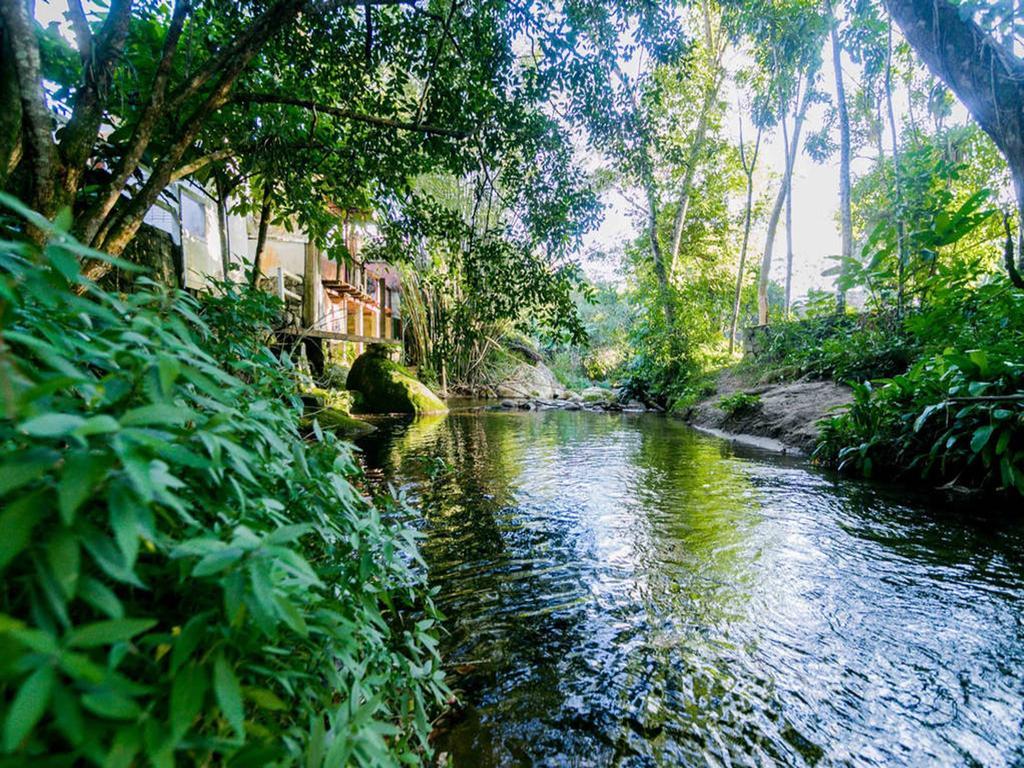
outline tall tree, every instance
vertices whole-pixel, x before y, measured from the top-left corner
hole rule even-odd
[[[739,152],[746,185],[743,234],[737,272],[729,334],[729,354],[732,355],[734,351],[741,307],[742,290],[746,266],[746,260],[752,221],[753,207],[753,178],[757,163],[763,130],[762,126],[758,123],[753,148],[748,151],[743,136],[743,122],[741,116],[739,131]]]
[[[708,130],[713,118],[725,72],[723,61],[727,40],[723,30],[720,9],[709,0],[702,0],[701,7],[703,37],[701,61],[696,74],[703,79],[701,105],[684,162],[684,172],[676,201],[669,258],[669,275],[674,274],[677,267],[695,178],[708,144]]]
[[[853,247],[851,200],[851,129],[842,64],[842,46],[839,33],[839,21],[834,12],[831,0],[824,0],[829,26],[836,94],[836,103],[840,132],[840,164],[839,183],[841,242],[840,265],[840,284],[842,280],[842,272],[852,257]],[[837,311],[841,313],[845,311],[845,292],[840,286],[837,290]]]
[[[784,131],[784,173],[769,218],[764,249],[760,266],[758,286],[758,324],[766,324],[769,319],[768,290],[774,245],[778,226],[784,204],[788,196],[802,129],[808,108],[813,99],[813,80],[816,75],[816,68],[807,74],[811,82],[806,83],[801,90],[798,84],[794,109],[794,124],[792,136],[788,136],[788,131]]]

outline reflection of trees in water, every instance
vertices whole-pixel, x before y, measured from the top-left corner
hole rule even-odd
[[[977,525],[913,501],[905,492],[846,482],[831,484],[818,473],[758,454],[746,462],[746,450],[703,437],[670,420],[566,413],[498,414],[463,415],[403,425],[365,445],[367,462],[398,485],[412,485],[423,511],[424,554],[448,621],[444,652],[470,707],[440,740],[459,765],[578,763],[694,764],[709,760],[813,765],[830,748],[815,735],[873,733],[881,749],[897,747],[890,735],[908,727],[896,697],[862,696],[862,691],[910,691],[926,700],[936,687],[955,692],[958,678],[971,686],[974,717],[985,710],[994,657],[1011,670],[1023,665],[1016,643],[1013,585],[1021,586],[1021,525]],[[960,636],[980,659],[938,665],[951,636]],[[923,746],[944,754],[940,737],[913,731]],[[911,615],[935,632],[922,634],[902,627],[901,620]],[[1009,738],[1011,723],[993,724],[997,738]],[[1006,590],[978,589],[981,579]]]
[[[971,497],[941,496],[898,486],[837,478],[829,487],[830,494],[835,497],[836,517],[842,529],[851,536],[878,544],[903,557],[930,565],[968,567],[971,578],[1008,586],[1024,587],[1024,518],[1017,507],[1006,500]]]

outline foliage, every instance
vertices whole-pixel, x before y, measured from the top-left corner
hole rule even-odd
[[[840,381],[869,379],[890,376],[904,372],[918,351],[919,345],[892,312],[884,314],[855,316],[829,314],[776,324],[763,329],[759,338],[760,347],[755,356],[755,363],[767,369],[784,369],[791,375],[798,376],[808,374],[820,378],[830,378]],[[830,306],[835,306],[830,296]]]
[[[860,256],[830,273],[843,275],[838,283],[845,291],[858,286],[868,289],[873,307],[893,306],[900,310],[906,306],[926,301],[942,257],[954,254],[961,261],[987,257],[990,263],[994,251],[986,245],[999,226],[988,203],[993,193],[987,186],[976,186],[974,178],[961,179],[965,164],[954,159],[960,154],[959,147],[968,145],[975,137],[976,128],[972,131],[945,131],[902,152],[898,169],[888,160],[858,180],[854,192],[858,204],[855,210],[855,222],[863,241]]]
[[[730,416],[735,416],[751,412],[757,410],[760,405],[761,399],[759,394],[753,393],[736,392],[730,395],[722,396],[718,401],[718,407]]]
[[[498,339],[512,331],[532,333],[553,342],[568,341],[581,342],[585,336],[573,297],[583,286],[578,266],[566,256],[569,243],[560,241],[563,236],[578,239],[592,214],[596,202],[582,190],[574,205],[561,210],[559,228],[533,232],[521,228],[513,199],[493,200],[493,193],[485,187],[443,177],[419,180],[433,195],[414,193],[382,224],[380,237],[366,249],[366,257],[383,259],[400,265],[403,287],[403,310],[411,337],[415,363],[439,375],[443,370],[447,384],[473,384],[483,370],[482,364]]]
[[[350,447],[316,429],[314,442],[299,437],[300,402],[289,384],[289,364],[264,345],[273,303],[243,294],[203,300],[150,285],[126,297],[103,292],[79,276],[77,258],[99,256],[53,230],[44,251],[11,240],[0,243],[0,299],[2,303],[0,459],[0,569],[0,751],[17,764],[42,764],[44,757],[70,764],[376,765],[419,762],[429,755],[429,710],[445,693],[433,626],[437,616],[423,585],[413,535],[360,495],[354,486],[358,473]],[[46,221],[34,216],[34,226],[49,231]]]
[[[904,375],[879,382],[876,386],[866,383],[854,386],[855,401],[848,411],[824,422],[821,444],[815,454],[818,460],[867,475],[892,475],[905,470],[933,483],[946,483],[978,488],[1014,490],[1024,496],[1024,363],[1018,354],[1015,358],[991,357],[985,351],[975,349],[963,353],[950,351],[921,362]]]

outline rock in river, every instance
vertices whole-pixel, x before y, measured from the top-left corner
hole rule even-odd
[[[363,354],[355,360],[347,378],[347,388],[358,393],[352,408],[354,413],[404,413],[409,414],[442,413],[448,410],[444,402],[405,368],[390,359],[388,346],[380,344],[371,344]]]

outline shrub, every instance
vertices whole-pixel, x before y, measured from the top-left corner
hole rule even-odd
[[[719,398],[718,403],[718,407],[730,416],[734,416],[751,412],[760,407],[760,395],[740,392],[735,393]]]
[[[913,472],[932,482],[951,483],[971,487],[996,489],[1024,494],[1024,364],[1019,357],[994,356],[982,349],[963,352],[948,351],[915,365],[907,374],[877,383],[855,385],[853,403],[847,412],[823,421],[820,445],[814,454],[818,461],[869,476]]]
[[[127,297],[105,293],[78,276],[77,260],[86,250],[56,230],[43,251],[20,242],[0,242],[0,407],[0,602],[0,751],[15,764],[42,764],[43,757],[61,764],[374,765],[420,762],[428,753],[428,709],[445,693],[433,631],[436,613],[424,589],[412,532],[392,524],[351,485],[358,473],[349,446],[319,432],[308,444],[299,435],[301,408],[288,368],[265,344],[274,306],[264,297],[207,297],[202,301],[149,284]]]

